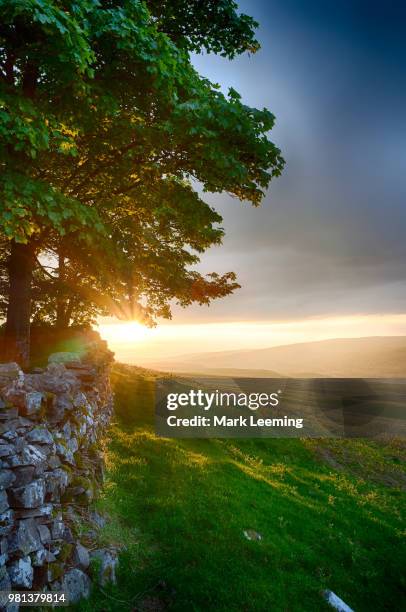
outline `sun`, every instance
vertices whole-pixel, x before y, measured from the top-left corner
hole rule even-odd
[[[108,323],[99,325],[99,331],[102,338],[108,342],[124,344],[129,343],[139,342],[147,338],[151,332],[150,329],[136,321],[130,321],[128,322]]]

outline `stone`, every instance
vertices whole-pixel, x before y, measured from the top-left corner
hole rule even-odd
[[[21,553],[25,555],[40,549],[42,546],[39,530],[33,517],[28,519],[19,521],[17,529],[9,537],[8,543],[10,552],[15,553]]]
[[[243,533],[246,539],[251,540],[258,541],[262,540],[262,535],[254,530],[252,529],[246,529],[248,530],[244,530]]]
[[[19,378],[24,375],[22,371],[16,362],[10,362],[8,363],[0,363],[0,380],[7,380],[8,382],[15,379]]]
[[[0,492],[0,514],[4,513],[10,506],[9,504],[8,497],[6,491],[2,490]]]
[[[73,437],[67,441],[67,446],[68,448],[73,454],[78,451],[79,447],[77,438]]]
[[[0,458],[6,457],[14,453],[15,451],[14,447],[10,444],[1,444],[0,447]]]
[[[48,363],[50,364],[54,363],[59,364],[64,364],[68,362],[72,363],[79,363],[80,365],[81,359],[80,354],[76,352],[56,352],[51,354],[48,358]]]
[[[6,422],[0,422],[0,435],[4,436],[4,434],[11,432],[15,432],[19,426],[19,419],[11,419],[13,420],[9,420]]]
[[[33,569],[30,557],[28,556],[17,560],[12,563],[9,568],[9,572],[11,583],[13,587],[30,589],[32,587],[33,577]]]
[[[16,477],[12,470],[2,469],[0,471],[0,490],[6,489],[12,485],[15,481]]]
[[[14,431],[7,431],[2,434],[2,438],[7,441],[12,441],[17,437],[17,433]]]
[[[50,455],[52,456],[48,456],[48,464],[51,469],[55,469],[61,466],[61,462],[58,456],[56,455]]]
[[[73,544],[75,540],[74,539],[71,529],[67,526],[66,525],[63,534],[63,540],[66,542],[70,544]]]
[[[3,537],[0,541],[0,567],[4,566],[8,560],[9,559],[8,550],[9,549],[8,544],[7,538]]]
[[[73,401],[71,396],[69,393],[65,393],[59,395],[56,400],[56,404],[58,409],[67,412],[71,411],[73,407]]]
[[[90,558],[88,549],[78,542],[74,550],[73,557],[73,561],[76,566],[83,570],[85,570],[89,567],[90,563]]]
[[[51,584],[62,577],[65,569],[65,565],[57,560],[43,567],[43,575],[42,580],[44,584]]]
[[[69,439],[70,438],[72,434],[72,430],[71,425],[69,421],[67,421],[64,425],[62,429],[62,433],[65,439]]]
[[[14,522],[14,514],[13,510],[10,509],[0,514],[0,536],[4,536],[9,534],[12,531]]]
[[[8,543],[7,538],[3,537],[0,541],[0,554],[3,554],[7,552],[8,550]]]
[[[21,428],[26,428],[30,427],[31,428],[33,424],[30,420],[20,416],[18,420],[19,426]]]
[[[51,528],[52,538],[54,540],[58,540],[63,539],[63,537],[65,529],[65,525],[62,519],[58,518],[53,521]]]
[[[0,591],[10,591],[11,589],[11,582],[10,577],[6,568],[7,567],[1,566],[0,569]]]
[[[47,520],[52,515],[53,509],[53,504],[45,504],[37,508],[27,509],[15,510],[15,517],[18,519],[32,518],[36,518],[40,519],[42,518]]]
[[[14,445],[14,452],[17,453],[21,453],[24,449],[27,443],[24,438],[25,437],[17,436],[14,441],[13,443]]]
[[[75,375],[67,371],[63,364],[52,363],[47,366],[45,373],[41,377],[39,384],[42,391],[58,394],[69,392],[74,388],[76,389],[80,384]]]
[[[98,512],[96,511],[92,511],[89,516],[92,523],[99,529],[100,529],[104,528],[107,523],[107,518]]]
[[[25,394],[25,399],[24,412],[25,416],[30,416],[38,414],[41,410],[43,399],[44,401],[44,394],[38,391],[32,391]]]
[[[71,465],[75,465],[75,461],[74,456],[72,452],[67,446],[62,443],[57,443],[56,446],[56,450],[60,458],[67,463]]]
[[[46,487],[44,479],[38,479],[26,485],[12,490],[10,495],[12,506],[19,508],[36,508],[40,506],[44,503]]]
[[[69,482],[69,475],[65,469],[58,468],[50,472],[46,472],[44,476],[46,480],[46,497],[51,501],[58,501],[60,497],[64,492]]]
[[[53,437],[47,428],[43,427],[37,427],[28,432],[25,439],[29,442],[41,444],[53,444]]]
[[[12,467],[17,467],[21,466],[30,465],[37,467],[46,464],[47,459],[46,454],[41,451],[37,446],[32,445],[28,444],[23,450],[20,455],[12,456],[10,462]]]
[[[118,564],[118,559],[117,550],[110,548],[106,548],[100,549],[91,552],[91,559],[94,559],[98,561],[98,580],[100,585],[103,586],[110,582],[116,585],[116,571]]]
[[[33,480],[35,471],[35,467],[30,465],[26,466],[19,467],[14,469],[12,473],[13,473],[15,478],[14,487],[20,487],[27,484]]]
[[[32,555],[32,562],[33,566],[37,567],[41,567],[42,566],[46,563],[52,563],[56,561],[56,557],[49,551],[44,548],[41,548]]]
[[[5,389],[3,393],[5,398],[8,403],[20,410],[25,410],[25,398],[26,392],[14,383]]]
[[[17,408],[13,407],[6,407],[6,404],[1,400],[0,399],[1,405],[0,420],[2,421],[6,421],[10,419],[13,419],[18,417],[18,412]]]
[[[68,571],[62,579],[62,589],[67,593],[68,599],[70,604],[76,604],[83,598],[89,598],[91,585],[89,577],[81,570],[76,568]]]
[[[111,392],[107,377],[108,372],[107,363],[112,359],[106,354],[98,355],[100,344],[95,341],[93,353],[85,364],[71,358],[49,363],[47,368],[23,374],[16,364],[0,368],[0,567],[5,568],[3,576],[8,587],[19,589],[52,589],[69,590],[73,604],[90,591],[89,577],[85,574],[89,567],[89,550],[74,537],[68,525],[79,525],[80,516],[79,505],[85,505],[87,515],[89,500],[93,497],[100,468],[99,461],[91,445],[99,438],[99,432],[107,425],[112,411]],[[100,581],[115,580],[117,552],[105,549],[97,553],[101,570]],[[5,375],[9,369],[11,376]]]
[[[86,396],[83,392],[79,391],[79,392],[75,394],[73,401],[74,407],[77,408],[88,408],[89,404],[88,400]]]
[[[51,533],[49,529],[46,525],[41,525],[40,523],[37,527],[41,541],[44,544],[49,544],[51,541]]]

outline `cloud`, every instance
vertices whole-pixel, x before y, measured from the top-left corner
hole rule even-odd
[[[263,48],[257,56],[239,58],[233,62],[210,56],[197,56],[194,61],[200,72],[227,88],[233,85],[248,104],[269,107],[278,119],[271,138],[281,147],[288,164],[283,176],[275,181],[260,210],[254,210],[225,196],[205,196],[223,214],[226,236],[223,246],[207,252],[202,261],[202,270],[237,271],[243,290],[207,309],[196,308],[177,314],[177,320],[207,320],[248,318],[297,317],[335,313],[403,312],[406,294],[406,227],[405,136],[406,83],[403,62],[406,44],[400,35],[399,15],[400,3],[391,12],[373,2],[329,3],[279,0],[275,2],[247,2],[241,7],[255,16],[262,25],[259,34]]]

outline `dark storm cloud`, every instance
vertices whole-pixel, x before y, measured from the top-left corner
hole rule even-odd
[[[406,82],[404,62],[406,55],[406,6],[401,2],[376,3],[358,0],[335,1],[293,0],[262,1],[240,2],[241,9],[255,17],[261,24],[258,34],[263,49],[253,57],[242,57],[232,62],[210,56],[197,56],[194,61],[199,71],[220,84],[225,91],[230,85],[239,90],[247,104],[270,108],[278,120],[271,137],[281,148],[288,164],[283,176],[275,181],[261,209],[254,210],[225,196],[207,196],[223,215],[227,234],[223,247],[214,249],[203,258],[203,269],[235,270],[244,288],[234,296],[213,305],[210,310],[192,309],[184,318],[266,319],[299,317],[306,315],[388,312],[404,312],[406,295]]]

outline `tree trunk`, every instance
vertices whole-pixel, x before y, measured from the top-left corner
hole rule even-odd
[[[58,278],[57,282],[56,305],[56,320],[55,325],[58,329],[66,327],[66,308],[65,297],[66,297],[64,289],[65,288],[66,264],[62,246],[60,246],[58,253]]]
[[[8,264],[9,280],[9,296],[4,341],[4,356],[7,361],[15,361],[23,368],[27,368],[29,364],[30,352],[30,326],[31,304],[31,287],[35,256],[35,250],[34,243],[21,244],[13,241],[11,247],[11,251]]]

